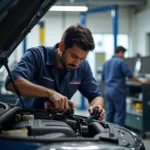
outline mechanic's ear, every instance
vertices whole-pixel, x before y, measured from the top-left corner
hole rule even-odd
[[[59,49],[62,53],[63,52],[65,48],[64,41],[60,41],[59,45]]]

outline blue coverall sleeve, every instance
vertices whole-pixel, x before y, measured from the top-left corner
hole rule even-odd
[[[41,57],[38,49],[35,48],[34,50],[34,48],[32,49],[27,50],[27,51],[21,59],[13,68],[11,72],[12,76],[13,76],[14,80],[20,77],[24,78],[30,81],[33,80],[33,79],[38,71],[38,70],[40,67],[41,59],[40,59]],[[10,78],[11,77],[7,76],[5,84],[5,87],[11,82]]]
[[[96,81],[93,76],[91,69],[88,62],[86,61],[85,60],[84,66],[83,79],[79,88],[79,90],[83,96],[87,98],[89,102],[90,103],[95,97],[100,96],[101,96],[101,94],[98,86]]]
[[[128,65],[125,61],[122,61],[121,65],[121,69],[125,76],[129,78],[130,80],[133,76],[133,74]]]

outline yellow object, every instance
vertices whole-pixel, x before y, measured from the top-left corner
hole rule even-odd
[[[138,110],[142,110],[142,103],[136,103],[135,105],[135,109]]]
[[[40,28],[40,44],[44,44],[45,40],[45,29],[41,27]]]

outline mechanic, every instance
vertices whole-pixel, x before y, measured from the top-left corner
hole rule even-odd
[[[91,32],[87,27],[77,24],[69,27],[64,33],[61,39],[61,41],[52,47],[47,47],[43,46],[35,47],[28,49],[25,54],[18,63],[14,67],[11,72],[14,79],[17,87],[23,99],[24,104],[25,108],[44,109],[44,102],[51,100],[54,104],[56,109],[62,111],[66,111],[68,108],[68,103],[74,110],[74,106],[73,102],[69,101],[73,94],[78,90],[88,99],[90,106],[88,110],[90,114],[93,112],[93,108],[97,107],[100,113],[100,121],[104,118],[105,109],[104,111],[103,105],[104,101],[99,90],[99,88],[94,78],[89,64],[86,58],[89,52],[93,50],[95,46]],[[5,86],[8,91],[15,93],[14,88],[9,77],[7,77]],[[18,99],[17,100],[16,105],[21,105]]]
[[[102,80],[105,84],[105,88],[106,114],[106,121],[117,124],[121,126],[124,126],[126,113],[126,88],[125,81],[126,77],[131,80],[135,82],[142,83],[148,82],[148,80],[147,79],[143,80],[139,80],[138,78],[134,76],[124,59],[123,60],[126,49],[124,47],[120,46],[117,46],[115,50],[115,56],[114,56],[109,60],[104,63],[103,67],[102,76]]]

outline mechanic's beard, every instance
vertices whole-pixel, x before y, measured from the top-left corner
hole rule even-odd
[[[76,68],[77,68],[75,65],[71,64],[67,64],[66,66],[68,71],[72,71]],[[70,68],[71,67],[73,68]]]
[[[76,66],[73,64],[67,64],[65,60],[66,60],[65,57],[65,52],[63,52],[60,58],[60,61],[64,68],[68,71],[70,71],[74,70]],[[75,67],[73,68],[68,68],[70,67]]]

